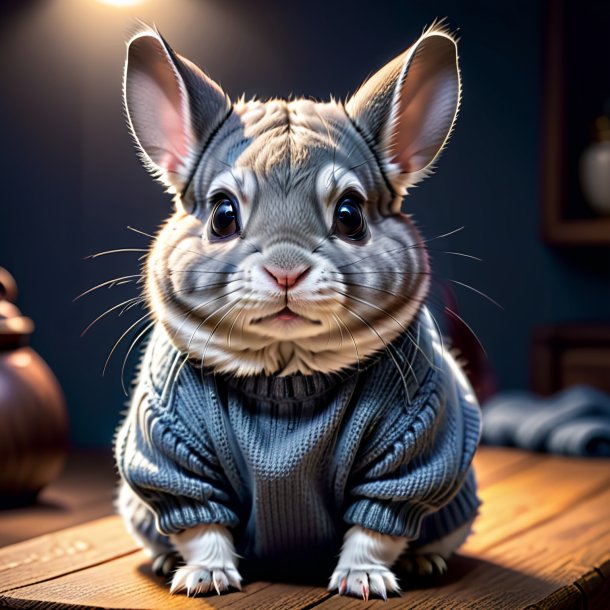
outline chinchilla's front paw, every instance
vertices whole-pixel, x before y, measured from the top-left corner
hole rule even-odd
[[[231,587],[236,589],[241,590],[241,577],[236,568],[231,566],[213,567],[200,564],[189,564],[179,568],[173,576],[170,593],[177,593],[185,590],[187,596],[192,596],[209,593],[215,590],[218,595],[228,592]]]
[[[349,568],[337,566],[331,578],[329,586],[329,590],[337,590],[340,595],[348,595],[361,598],[368,602],[369,595],[378,596],[387,601],[388,593],[398,593],[400,589],[395,576],[389,569],[381,566],[365,566]]]
[[[350,595],[368,600],[370,594],[386,600],[389,593],[398,593],[400,589],[396,578],[390,568],[405,549],[407,543],[406,539],[378,533],[360,526],[352,526],[346,533],[338,564],[330,580],[329,590],[333,591],[337,590],[340,595]]]
[[[241,577],[237,569],[237,557],[229,530],[221,525],[203,524],[170,536],[171,541],[186,564],[178,568],[173,577],[170,592],[175,593],[182,591],[186,591],[187,596],[208,593],[214,591],[219,594],[227,592],[230,588],[241,589]]]

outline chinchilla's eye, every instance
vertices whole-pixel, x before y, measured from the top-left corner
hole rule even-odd
[[[229,237],[239,232],[239,226],[237,208],[237,203],[229,196],[223,193],[219,193],[215,198],[215,206],[212,213],[211,224],[211,231],[214,236],[220,238]]]
[[[335,232],[342,237],[355,241],[363,240],[367,234],[367,225],[362,210],[362,199],[358,194],[350,193],[342,196],[337,203],[335,211]]]

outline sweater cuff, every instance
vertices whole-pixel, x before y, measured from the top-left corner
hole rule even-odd
[[[233,529],[240,523],[234,512],[222,505],[214,502],[208,502],[204,505],[190,501],[186,498],[165,497],[162,502],[148,501],[155,515],[157,529],[163,534],[167,535],[174,534],[199,525],[210,524],[223,525]]]
[[[382,501],[364,498],[357,501],[348,508],[343,519],[349,524],[361,526],[381,534],[404,537],[410,540],[417,538],[419,535],[423,518],[431,509],[424,505],[411,504],[404,502]]]
[[[347,509],[344,519],[349,524],[358,525],[382,534],[404,537],[410,540],[417,540],[423,544],[444,537],[476,516],[480,503],[476,490],[476,481],[471,467],[459,492],[448,503],[441,507],[401,500],[383,500],[368,498],[359,499]]]

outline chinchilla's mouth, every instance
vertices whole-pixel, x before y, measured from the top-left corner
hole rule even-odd
[[[285,322],[289,322],[300,321],[319,325],[323,322],[319,320],[314,320],[301,315],[295,312],[288,307],[284,307],[283,309],[272,314],[252,320],[250,324],[257,324],[276,321]]]

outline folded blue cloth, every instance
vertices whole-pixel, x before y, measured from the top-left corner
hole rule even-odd
[[[490,399],[483,407],[483,419],[482,442],[487,444],[515,446],[530,450],[589,457],[610,457],[610,396],[589,386],[577,385],[562,391],[550,397],[543,398],[528,392],[510,392],[498,394]]]

